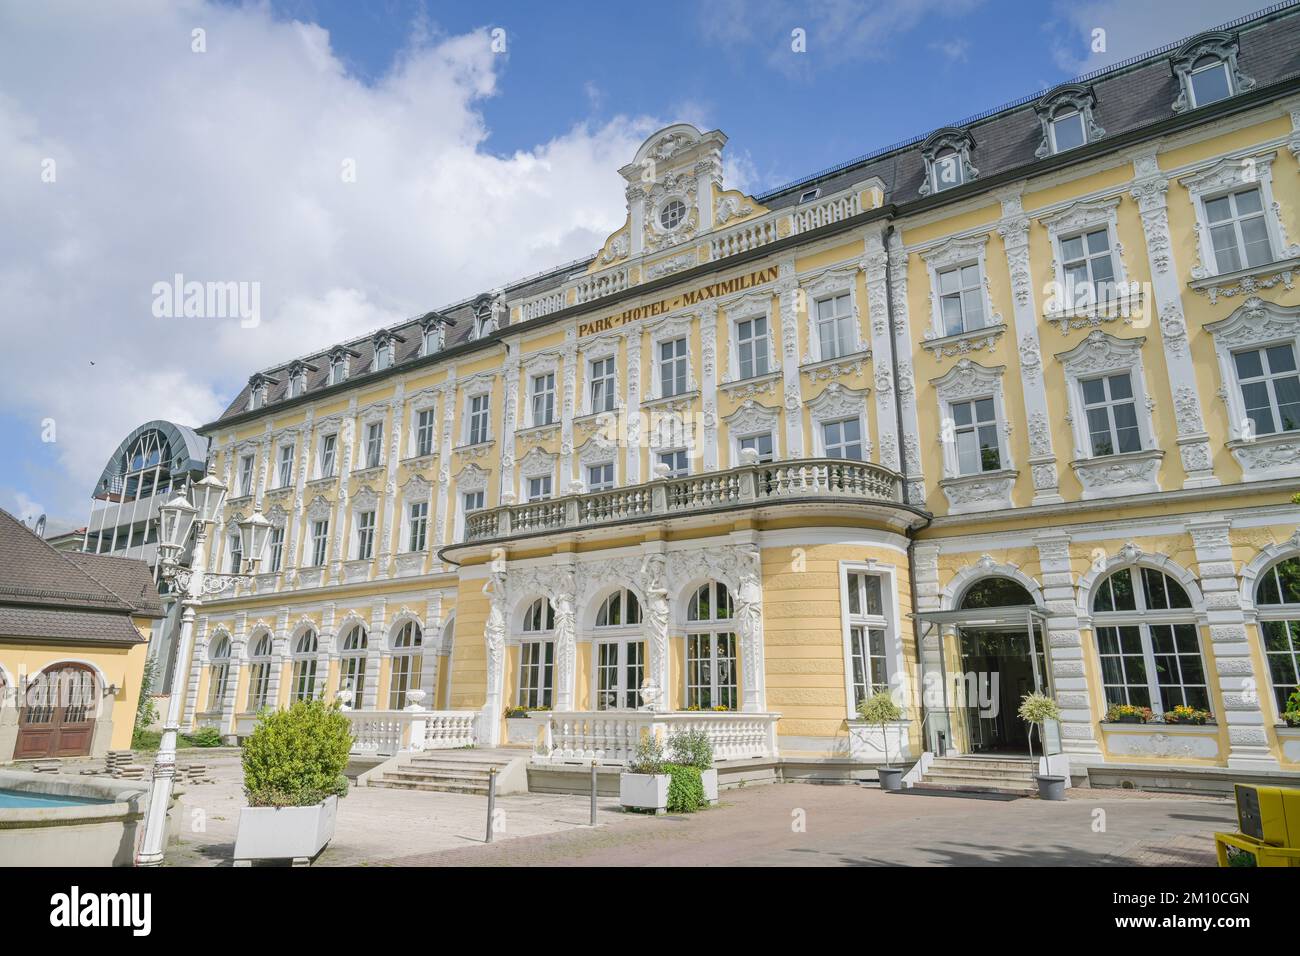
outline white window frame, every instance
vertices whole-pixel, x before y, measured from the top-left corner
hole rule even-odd
[[[654,451],[656,464],[666,464],[670,468],[666,477],[685,477],[691,474],[690,464],[691,460],[690,449],[683,447],[659,448]],[[678,455],[685,461],[685,470],[679,470],[677,466]],[[674,462],[670,464],[663,459],[672,456]]]
[[[367,504],[357,508],[354,515],[353,526],[353,551],[355,560],[373,560],[375,553],[374,548],[378,523],[378,514],[376,506]],[[369,515],[369,522],[363,521]]]
[[[288,488],[293,486],[294,458],[296,447],[295,443],[286,441],[281,443],[277,447],[277,488]]]
[[[525,477],[525,483],[526,489],[524,499],[528,502],[536,502],[549,500],[554,497],[554,480],[551,474]]]
[[[319,634],[312,628],[295,637],[291,655],[291,678],[289,692],[289,703],[314,699],[319,677]],[[310,638],[310,649],[306,650],[302,649]]]
[[[747,379],[764,377],[778,371],[775,367],[774,331],[770,316],[770,310],[765,311],[753,311],[733,317],[730,323],[731,352],[733,376],[732,381],[743,381]],[[747,375],[743,368],[741,330],[742,325],[749,323],[752,331],[753,324],[760,321],[764,323],[764,330],[761,337],[753,335],[746,341],[750,344],[751,360],[751,370]],[[760,361],[765,366],[761,371],[756,368]]]
[[[740,645],[740,625],[734,610],[735,596],[728,591],[732,607],[731,615],[721,619],[717,614],[717,585],[726,583],[713,579],[687,589],[686,602],[679,632],[683,635],[682,678],[683,708],[691,707],[691,689],[696,686],[691,681],[691,666],[690,641],[693,636],[707,637],[709,648],[709,690],[710,708],[717,701],[719,687],[729,688],[734,703],[729,712],[739,712],[743,706],[744,675],[741,674],[742,656]],[[734,684],[723,684],[719,681],[718,664],[718,639],[721,634],[731,634],[731,645],[734,649],[734,655],[731,659]],[[707,620],[690,621],[690,612],[701,587],[710,588],[709,597],[710,616]]]
[[[723,419],[726,425],[730,446],[730,460],[733,465],[741,464],[741,440],[768,433],[772,436],[773,450],[773,460],[777,460],[781,453],[779,442],[780,409],[764,405],[751,398],[745,400],[732,414]]]
[[[757,455],[757,464],[770,463],[776,460],[777,447],[775,431],[771,430],[765,430],[737,436],[735,440],[737,448],[736,455],[736,461],[741,464],[741,455],[746,449],[747,444],[757,445],[762,439],[766,438],[771,447],[766,457],[756,446],[752,449]]]
[[[919,190],[920,195],[925,196],[957,188],[978,178],[979,172],[971,163],[971,152],[975,142],[969,131],[954,127],[944,127],[930,134],[922,144],[921,151],[925,167],[925,178]],[[953,150],[958,172],[957,181],[943,186],[940,182],[940,162],[948,159],[938,155],[947,150]]]
[[[643,684],[648,670],[648,661],[646,639],[642,629],[645,617],[645,610],[636,594],[627,588],[620,588],[603,596],[592,620],[591,635],[591,655],[590,698],[593,710],[607,710],[613,712],[636,710],[641,706],[640,691],[641,684],[629,686],[628,675],[631,645],[639,645],[640,669]],[[615,695],[615,707],[602,707],[600,697],[601,647],[615,647],[615,682],[610,691]],[[616,593],[619,597],[623,622],[615,625],[598,625],[599,612]],[[641,621],[636,623],[626,623],[629,596],[638,603]]]
[[[692,317],[687,316],[666,320],[650,330],[651,377],[649,395],[649,401],[690,396],[698,387],[695,374],[693,351],[694,325]],[[685,377],[684,388],[679,392],[670,395],[663,393],[661,346],[678,339],[685,339]]]
[[[587,491],[602,491],[611,490],[617,487],[617,470],[616,463],[612,460],[584,463],[584,480]],[[609,469],[609,482],[594,483],[591,479],[592,469]]]
[[[1220,275],[1265,268],[1277,261],[1278,241],[1262,187],[1258,183],[1251,185],[1245,185],[1210,196],[1202,196],[1199,201],[1199,210],[1205,221],[1208,234],[1205,248],[1214,263],[1215,274]],[[1269,258],[1263,262],[1251,264],[1247,261],[1247,251],[1241,224],[1247,219],[1259,218],[1264,224]],[[1219,262],[1219,252],[1214,246],[1213,230],[1229,224],[1233,227],[1234,248],[1242,264],[1230,269]],[[1218,200],[1227,200],[1232,208],[1232,215],[1226,220],[1212,222],[1208,215],[1208,204]],[[1238,196],[1253,191],[1259,194],[1260,209],[1257,213],[1242,215],[1238,208]]]
[[[1012,507],[1011,495],[1018,475],[1008,439],[1003,380],[1006,366],[985,367],[969,359],[962,359],[941,377],[931,380],[934,390],[938,420],[942,424],[938,438],[942,452],[943,474],[940,484],[949,500],[949,515]],[[998,425],[999,453],[1002,465],[1000,470],[962,474],[959,466],[956,443],[949,424],[951,403],[982,398],[992,398]]]
[[[485,444],[492,441],[492,426],[491,393],[489,389],[481,389],[465,394],[465,412],[462,439],[462,444],[466,446]],[[474,441],[474,430],[473,426],[476,415],[481,415],[484,424],[483,435],[479,440]],[[475,401],[483,401],[483,409],[477,414],[474,410]]]
[[[429,542],[429,519],[430,507],[427,498],[417,500],[408,499],[404,502],[405,506],[404,511],[405,524],[402,530],[403,542],[406,546],[405,551],[413,553],[427,550]],[[420,540],[419,545],[413,539],[418,527]],[[416,509],[422,509],[422,513],[418,517],[415,513]]]
[[[349,357],[345,354],[341,354],[330,358],[329,385],[336,385],[347,381],[349,370]]]
[[[896,568],[873,560],[864,562],[841,560],[839,564],[839,578],[842,646],[844,668],[845,712],[850,721],[859,719],[856,708],[853,663],[852,630],[855,626],[881,627],[885,631],[886,671],[884,682],[893,693],[906,674],[902,642],[898,623],[901,619]],[[858,614],[850,614],[850,593],[854,575],[868,575],[880,578],[881,602],[882,615],[865,614],[865,606],[861,606]]]
[[[812,400],[805,403],[809,410],[813,433],[813,457],[826,458],[825,430],[823,425],[852,418],[858,419],[863,456],[861,460],[868,463],[872,459],[873,447],[869,430],[866,410],[870,389],[853,389],[833,381]]]
[[[338,477],[338,468],[339,434],[333,431],[321,433],[317,453],[317,467],[318,477],[323,479]],[[327,439],[333,439],[333,445],[328,450],[328,461],[329,467],[326,471]]]
[[[378,676],[369,670],[368,629],[362,622],[345,622],[339,647],[340,668],[339,673],[339,690],[352,690],[354,696],[351,704],[352,710],[365,710],[367,692],[374,692],[373,680]],[[360,686],[346,687],[349,680],[354,680]]]
[[[311,549],[311,562],[308,566],[313,568],[324,567],[328,561],[329,517],[324,517],[311,520],[309,527],[310,532],[308,544]]]
[[[276,702],[271,700],[271,684],[272,672],[275,664],[274,651],[274,639],[269,631],[260,631],[249,643],[250,650],[248,661],[250,675],[244,709],[244,713],[257,713]]]
[[[556,373],[553,369],[530,374],[528,402],[530,426],[535,427],[553,425],[557,423],[556,408],[557,400]]]
[[[948,402],[945,409],[944,428],[947,429],[948,419],[952,421],[953,439],[951,443],[945,442],[945,446],[952,445],[954,477],[973,477],[985,474],[994,474],[1005,470],[1003,453],[1005,424],[999,416],[999,406],[994,394],[990,393],[954,399]],[[978,469],[967,471],[962,467],[959,436],[964,433],[973,434],[976,440],[976,453],[981,454],[980,430],[985,427],[991,427],[995,433],[998,453],[998,467],[990,469],[983,468],[982,462]],[[956,406],[970,406],[972,419],[970,424],[964,425],[956,423]],[[986,401],[991,404],[993,415],[991,420],[976,419],[979,404]]]
[[[228,574],[238,574],[242,573],[243,556],[242,551],[242,544],[239,531],[228,534],[227,539],[228,543],[227,564]]]
[[[691,391],[690,362],[691,343],[688,335],[683,334],[654,342],[655,371],[655,383],[659,397],[666,398],[684,395]],[[665,387],[665,375],[669,361],[672,366],[672,380],[675,385],[679,380],[682,386],[670,392]],[[664,348],[671,346],[675,354],[669,359],[665,360],[663,353]]]
[[[392,367],[394,363],[395,347],[393,340],[387,339],[381,344],[375,342],[373,350],[372,371],[376,372],[386,370]]]
[[[251,497],[256,491],[256,454],[251,452],[240,453],[238,464],[239,493],[236,497]]]
[[[421,355],[426,357],[435,354],[443,348],[444,336],[444,329],[439,323],[430,323],[422,328],[421,335]]]
[[[382,467],[384,463],[384,422],[380,419],[363,422],[361,453],[363,457],[363,464],[360,470],[365,470]],[[378,453],[372,458],[371,452],[372,447]]]
[[[437,423],[436,406],[432,403],[418,405],[412,408],[410,456],[414,458],[430,457],[437,452]],[[427,433],[429,441],[427,450],[421,450],[420,443],[422,429],[421,418],[424,414],[428,416],[428,424]]]
[[[550,708],[554,706],[556,668],[555,611],[548,597],[540,596],[528,602],[521,612],[514,640],[518,647],[518,661],[515,700],[517,706]],[[530,704],[525,701],[525,671],[533,668],[537,675],[536,685],[528,681],[528,689],[535,692],[536,703]],[[538,653],[537,661],[531,664],[526,661],[527,647],[536,645]],[[547,662],[547,647],[551,661]]]
[[[989,290],[988,270],[986,264],[986,248],[989,236],[985,235],[962,239],[951,239],[921,255],[928,269],[931,292],[931,327],[926,339],[943,339],[986,335],[1004,324],[1000,314],[995,312]],[[976,264],[979,274],[979,281],[983,296],[984,326],[952,335],[947,333],[942,314],[942,295],[939,275],[951,269]]]
[[[1127,265],[1123,247],[1118,238],[1118,207],[1121,201],[1118,196],[1106,199],[1076,202],[1063,209],[1037,219],[1047,229],[1052,247],[1055,285],[1056,293],[1047,298],[1043,305],[1049,321],[1056,315],[1092,314],[1109,304],[1109,300],[1101,300],[1094,296],[1091,305],[1077,308],[1066,296],[1064,241],[1106,228],[1117,299],[1129,293]]]
[[[422,689],[424,678],[424,660],[425,654],[424,629],[419,622],[412,618],[406,618],[395,623],[391,630],[388,709],[396,711],[405,709],[410,691]],[[408,643],[400,643],[405,636]]]
[[[1256,187],[1260,189],[1264,218],[1273,258],[1273,262],[1236,270],[1241,273],[1254,273],[1277,268],[1278,263],[1300,257],[1300,246],[1290,243],[1282,223],[1280,206],[1274,197],[1272,167],[1278,153],[1274,151],[1257,155],[1230,156],[1207,165],[1196,172],[1179,178],[1178,182],[1186,188],[1192,201],[1196,219],[1198,261],[1193,267],[1190,274],[1194,280],[1212,279],[1222,275],[1235,275],[1237,272],[1223,273],[1218,270],[1205,203],[1228,194]]]
[[[286,527],[282,524],[275,524],[270,530],[267,543],[268,558],[267,563],[267,573],[279,573],[283,568],[283,556],[286,533]]]
[[[592,414],[615,411],[618,407],[617,374],[617,355],[611,351],[609,354],[587,358],[587,385],[585,397],[585,413]],[[609,374],[597,376],[594,368],[598,364],[609,363]],[[595,389],[598,381],[604,386],[603,392],[607,392],[600,403],[596,402]]]

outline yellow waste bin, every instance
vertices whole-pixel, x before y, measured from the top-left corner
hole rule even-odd
[[[1233,847],[1253,855],[1257,867],[1300,866],[1300,789],[1236,784],[1235,793],[1240,833],[1215,833],[1216,851],[1219,867],[1230,866],[1228,848]]]

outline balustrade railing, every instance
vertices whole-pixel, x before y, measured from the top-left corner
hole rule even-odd
[[[544,532],[602,525],[656,515],[671,516],[749,504],[760,505],[822,497],[870,502],[897,503],[901,500],[900,475],[874,463],[837,459],[810,459],[739,467],[680,478],[666,478],[624,488],[564,496],[544,501],[510,505],[475,512],[466,517],[465,541],[489,540],[515,534]]]
[[[719,712],[712,711],[659,713],[642,712],[591,711],[587,712],[552,712],[548,723],[545,743],[532,759],[539,763],[581,763],[596,760],[604,764],[625,764],[630,761],[641,739],[652,733],[665,740],[677,731],[698,730],[705,732],[713,746],[715,760],[775,759],[778,755],[776,727],[780,714],[770,713]]]
[[[796,209],[793,215],[793,233],[797,234],[849,218],[863,211],[859,193],[855,190],[847,194],[829,197],[818,202],[811,202]]]
[[[778,238],[777,218],[765,217],[744,224],[729,231],[718,235],[710,240],[710,259],[716,260],[737,254],[772,243]]]
[[[412,750],[452,749],[473,745],[475,741],[474,725],[477,714],[473,711],[432,711],[409,708],[405,710],[349,710],[343,712],[352,725],[353,744],[351,752],[355,754],[389,755]]]

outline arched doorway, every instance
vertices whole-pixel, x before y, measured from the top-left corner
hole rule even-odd
[[[88,665],[72,662],[64,662],[49,666],[29,683],[20,707],[15,759],[28,759],[90,755],[97,709],[97,683],[94,672]]]
[[[1016,714],[1022,698],[1035,691],[1049,691],[1049,679],[1041,612],[1026,586],[1006,576],[992,575],[975,580],[961,595],[957,606],[962,618],[956,626],[961,669],[955,680],[955,702],[964,712],[968,751],[978,753],[1023,753],[1028,751],[1028,726]]]

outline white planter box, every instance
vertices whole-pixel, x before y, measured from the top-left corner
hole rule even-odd
[[[665,813],[667,806],[670,776],[666,774],[657,775],[620,773],[620,803],[625,808],[652,810],[657,814]]]
[[[512,745],[521,745],[536,748],[545,727],[544,720],[530,717],[506,718],[506,743]]]
[[[712,805],[717,803],[719,799],[718,773],[716,769],[710,769],[701,771],[701,778],[706,802]]]
[[[338,796],[331,796],[319,804],[306,807],[243,807],[240,814],[234,856],[236,865],[249,865],[254,859],[292,859],[296,865],[303,865],[316,856],[332,839],[336,821]]]

